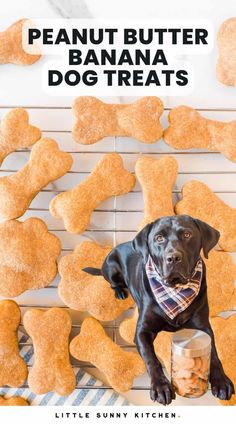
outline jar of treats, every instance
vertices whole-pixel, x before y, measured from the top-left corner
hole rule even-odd
[[[177,394],[186,397],[193,398],[202,396],[208,390],[208,382],[210,365],[211,343],[211,339],[209,335],[203,331],[192,329],[184,329],[175,333],[172,340],[171,367],[171,380]]]

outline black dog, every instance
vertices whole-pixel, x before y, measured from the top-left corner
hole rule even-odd
[[[173,332],[183,328],[199,329],[209,334],[212,341],[212,348],[210,370],[210,382],[213,395],[222,399],[230,399],[235,390],[231,381],[225,374],[216,350],[213,331],[209,322],[209,310],[207,297],[206,268],[202,261],[202,278],[199,292],[189,306],[172,319],[163,310],[157,302],[150,286],[145,267],[147,262],[150,257],[158,270],[163,282],[166,287],[174,287],[177,283],[186,284],[189,280],[200,258],[200,252],[202,248],[205,258],[209,257],[208,253],[217,243],[220,235],[218,231],[201,221],[186,215],[161,218],[148,225],[131,241],[120,245],[113,249],[106,258],[101,270],[94,268],[85,268],[84,271],[94,275],[103,275],[115,291],[116,297],[120,299],[126,298],[128,288],[137,305],[139,314],[135,337],[135,342],[139,352],[144,360],[151,379],[151,388],[150,395],[152,400],[168,405],[175,397],[174,389],[165,376],[160,362],[157,358],[154,351],[153,342],[159,332],[163,330]]]

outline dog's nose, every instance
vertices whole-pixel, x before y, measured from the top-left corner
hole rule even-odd
[[[170,253],[169,252],[166,256],[166,262],[170,264],[176,263],[180,263],[182,260],[182,253],[177,251],[176,252]]]

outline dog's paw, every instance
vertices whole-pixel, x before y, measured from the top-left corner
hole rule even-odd
[[[127,290],[126,290],[122,288],[119,287],[115,288],[115,297],[118,299],[125,299],[128,297],[128,293]]]
[[[160,377],[156,382],[156,380],[151,382],[150,397],[153,402],[158,402],[164,405],[167,405],[171,403],[174,398],[175,400],[175,392],[173,387],[169,381],[163,376],[164,377]]]
[[[218,398],[222,400],[229,400],[234,393],[235,393],[234,386],[231,380],[222,372],[218,372],[213,374],[210,379],[211,385],[211,390],[213,395]]]

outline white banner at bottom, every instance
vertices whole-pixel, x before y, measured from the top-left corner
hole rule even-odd
[[[42,424],[42,422],[46,424],[95,424],[99,423],[116,424],[151,424],[157,423],[180,424],[199,424],[199,422],[207,422],[207,420],[216,423],[226,422],[229,424],[236,422],[236,407],[232,406],[187,406],[165,407],[157,405],[153,406],[106,406],[102,407],[94,406],[67,406],[21,407],[0,407],[0,422],[24,422],[24,424]]]

